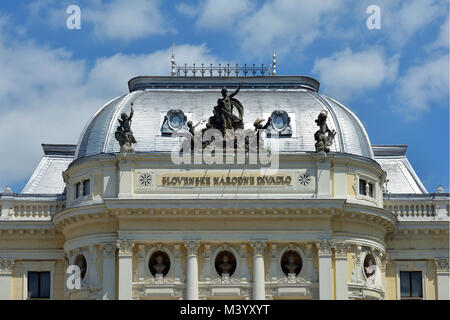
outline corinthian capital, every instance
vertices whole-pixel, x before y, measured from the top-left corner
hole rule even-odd
[[[439,259],[435,259],[435,266],[436,264],[437,273],[448,273],[450,272],[449,267],[449,259],[447,258],[443,258]]]
[[[118,240],[116,243],[118,250],[118,256],[132,256],[133,247],[134,245],[134,241],[128,240]]]
[[[331,255],[332,253],[332,249],[333,245],[332,241],[328,240],[320,240],[315,243],[316,246],[318,251],[318,255],[321,256]]]
[[[14,266],[14,261],[13,259],[3,258],[1,259],[0,260],[0,274],[12,274],[13,264]]]
[[[264,249],[266,246],[266,242],[264,241],[254,241],[250,243],[254,251],[254,255],[264,255]]]
[[[198,249],[200,245],[200,243],[201,242],[192,240],[190,241],[186,241],[184,244],[187,250],[188,257],[189,256],[196,256],[198,252]]]
[[[340,259],[346,259],[347,257],[347,252],[349,251],[350,247],[351,246],[347,243],[336,243],[334,244],[335,254],[335,258]]]

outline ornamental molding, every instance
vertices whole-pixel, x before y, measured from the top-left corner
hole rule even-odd
[[[266,246],[266,241],[253,241],[250,243],[254,251],[254,255],[257,256],[263,256],[264,254],[264,249]]]
[[[331,256],[332,254],[332,252],[333,242],[329,240],[321,240],[315,243],[315,244],[317,248],[319,257],[320,256]]]
[[[185,241],[184,244],[187,250],[187,255],[190,256],[197,256],[199,247],[200,245],[200,241],[196,240],[192,240],[190,241]]]
[[[346,243],[336,243],[334,244],[335,254],[335,258],[340,259],[347,259],[347,253],[350,249],[351,248],[350,244]]]
[[[1,275],[5,275],[12,274],[12,272],[14,264],[14,259],[8,258],[4,258],[0,259],[0,273]]]
[[[103,256],[106,257],[110,258],[114,258],[116,254],[117,244],[114,242],[110,242],[102,245]]]
[[[447,274],[450,273],[449,264],[449,259],[447,258],[439,258],[441,259],[436,259],[434,260],[438,275],[439,273],[443,273]]]
[[[133,252],[134,241],[128,240],[118,240],[116,243],[118,250],[118,256],[120,257],[124,257],[126,256],[131,257]]]

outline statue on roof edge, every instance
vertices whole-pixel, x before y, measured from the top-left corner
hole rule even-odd
[[[131,127],[132,118],[134,113],[133,107],[133,103],[131,103],[131,111],[129,117],[124,111],[121,115],[122,118],[118,119],[120,125],[117,128],[115,135],[116,140],[119,142],[120,148],[120,153],[130,153],[135,152],[131,145],[136,143]]]
[[[322,110],[315,121],[318,127],[319,125],[319,130],[315,132],[314,137],[316,141],[315,148],[317,153],[323,153],[323,152],[327,153],[331,150],[328,147],[332,145],[336,132],[334,129],[332,130],[329,129],[326,123],[327,117],[327,110]]]

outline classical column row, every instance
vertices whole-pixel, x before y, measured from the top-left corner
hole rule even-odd
[[[336,299],[344,300],[348,298],[347,272],[348,268],[347,263],[347,253],[349,246],[343,243],[335,243],[329,240],[322,240],[315,243],[318,254],[319,298],[322,300],[328,300],[332,299],[332,256],[334,247],[336,262]],[[118,249],[118,298],[121,300],[127,300],[132,298],[132,265],[133,249],[134,241],[120,240],[117,243],[103,246],[103,299],[114,299],[115,295],[115,261],[114,256],[116,245]],[[186,299],[191,300],[197,300],[199,296],[198,284],[199,280],[198,251],[200,244],[200,240],[190,240],[183,243],[187,251]],[[264,250],[266,246],[266,241],[253,241],[249,243],[253,249],[253,300],[261,300],[265,299],[265,277]],[[246,257],[247,255],[245,245],[241,245],[241,256]],[[205,259],[209,259],[209,249],[207,251]]]

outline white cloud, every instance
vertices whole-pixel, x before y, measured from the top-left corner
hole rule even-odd
[[[377,88],[385,82],[392,81],[396,76],[398,68],[398,56],[386,59],[381,49],[377,48],[371,48],[364,51],[353,53],[349,47],[344,50],[336,53],[329,57],[320,59],[316,59],[312,72],[319,75],[319,79],[323,90],[332,96],[345,101],[364,90]]]
[[[301,1],[281,0],[266,1],[263,6],[256,12],[246,19],[243,20],[239,28],[243,32],[239,34],[243,40],[243,48],[250,50],[259,50],[276,46],[281,51],[290,49],[294,47],[303,47],[312,42],[327,26],[327,20],[325,16],[328,14],[336,14],[341,6],[342,1],[338,0],[323,0],[319,1],[305,0]]]
[[[192,17],[196,16],[199,12],[199,8],[185,3],[180,3],[175,6],[175,7],[177,11],[181,14],[188,15],[186,16]]]
[[[445,23],[441,26],[440,31],[438,35],[436,40],[430,45],[429,49],[434,49],[441,48],[448,49],[449,47],[449,32],[450,28],[449,23],[449,19],[447,16],[447,19]]]
[[[127,81],[133,77],[145,75],[168,75],[171,67],[170,61],[171,47],[164,50],[159,50],[150,54],[140,55],[125,55],[120,53],[110,57],[97,59],[96,63],[90,73],[88,82],[94,84],[97,91],[108,96],[113,96],[115,92],[124,92],[128,90]],[[217,60],[209,51],[205,44],[199,45],[191,45],[187,44],[174,47],[177,65],[191,64],[200,61],[206,64],[211,63],[215,65],[222,62]]]
[[[0,111],[2,115],[2,131],[5,133],[0,136],[0,187],[19,183],[30,176],[42,155],[41,143],[77,143],[79,135],[88,119],[106,102],[128,92],[127,81],[132,77],[140,75],[168,75],[170,71],[170,48],[143,55],[131,55],[117,54],[111,57],[105,57],[97,60],[92,69],[88,69],[86,61],[73,59],[70,53],[63,50],[43,47],[31,41],[23,42],[11,39],[0,30],[0,69],[2,73],[0,80]],[[181,45],[174,47],[178,63],[197,61],[219,63],[211,54],[205,45]]]
[[[103,4],[90,6],[82,10],[83,19],[93,24],[95,34],[100,38],[116,39],[124,41],[129,41],[144,38],[150,35],[159,35],[174,31],[170,26],[168,19],[161,10],[160,5],[160,0],[130,0],[126,1],[114,0]]]
[[[207,0],[201,5],[200,14],[196,23],[198,27],[213,29],[222,29],[233,28],[237,22],[239,22],[249,12],[252,7],[250,0]]]
[[[432,59],[420,65],[409,68],[405,74],[399,79],[396,91],[399,103],[399,110],[403,113],[406,118],[413,119],[417,118],[422,112],[430,109],[432,103],[443,103],[442,107],[448,107],[449,83],[449,54]]]
[[[439,17],[445,15],[448,10],[448,0],[412,0],[406,1],[394,0],[384,0],[380,1],[382,26],[390,40],[391,44],[397,47],[402,47],[418,33]]]

